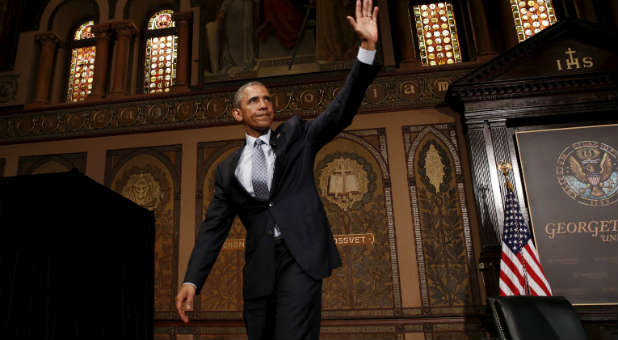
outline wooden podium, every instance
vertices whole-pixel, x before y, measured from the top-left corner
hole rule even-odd
[[[0,276],[0,338],[11,339],[153,339],[154,248],[154,217],[152,213],[74,170],[64,173],[23,176],[0,179]]]

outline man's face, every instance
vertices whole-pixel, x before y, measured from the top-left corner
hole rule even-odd
[[[248,134],[254,137],[256,137],[266,132],[270,129],[274,117],[274,113],[270,93],[266,87],[259,85],[253,85],[245,88],[242,94],[240,104],[240,108],[234,108],[232,113],[236,121],[244,124]]]

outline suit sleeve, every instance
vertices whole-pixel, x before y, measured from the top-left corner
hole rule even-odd
[[[208,207],[205,220],[202,222],[188,265],[184,281],[194,283],[197,287],[197,294],[199,294],[229,233],[234,217],[237,215],[230,205],[227,199],[223,188],[220,167],[217,167],[215,175],[214,190],[214,196]]]
[[[322,113],[314,120],[309,122],[307,126],[307,136],[316,153],[323,146],[329,142],[348,126],[350,125],[359,108],[364,97],[367,89],[374,79],[380,67],[376,65],[369,65],[356,60],[348,76],[344,86],[338,93],[334,99]]]

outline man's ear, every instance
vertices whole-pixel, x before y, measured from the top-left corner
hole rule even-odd
[[[243,117],[240,109],[238,108],[233,108],[232,111],[232,115],[236,121],[240,123],[243,122]]]

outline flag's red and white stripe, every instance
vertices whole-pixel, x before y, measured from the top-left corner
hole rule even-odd
[[[508,246],[502,245],[502,259],[500,267],[499,287],[501,296],[520,295],[547,296],[552,296],[551,289],[544,272],[539,262],[536,250],[532,241],[533,240],[529,240],[525,247],[523,247],[519,255],[515,255]]]
[[[507,188],[505,216],[499,279],[499,292],[501,296],[523,295],[544,296],[552,296],[551,288],[540,263],[530,232],[521,214],[520,208],[511,189]]]

